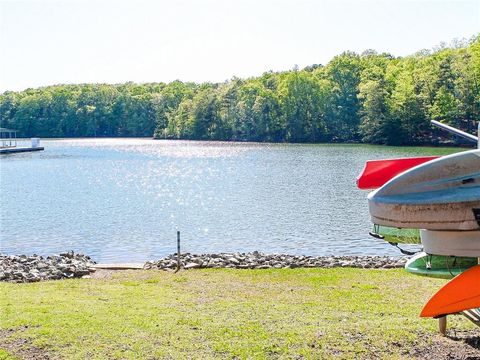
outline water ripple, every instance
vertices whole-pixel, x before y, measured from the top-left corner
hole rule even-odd
[[[345,254],[398,254],[394,248],[367,235],[370,226],[365,193],[356,189],[355,179],[367,159],[447,153],[450,149],[396,148],[350,145],[300,145],[150,140],[146,139],[61,139],[42,141],[45,152],[20,154],[2,157],[0,163],[0,224],[1,228],[0,251],[8,253],[31,253],[48,254],[71,249],[89,254],[99,261],[142,261],[174,252],[176,231],[181,230],[184,250],[193,252],[260,251],[318,255]]]

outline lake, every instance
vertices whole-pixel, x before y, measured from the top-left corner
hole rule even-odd
[[[366,200],[367,192],[356,189],[355,180],[366,160],[373,159],[450,153],[453,149],[373,146],[363,145],[309,145],[178,141],[139,139],[59,139],[40,141],[46,151],[2,156],[0,162],[1,233],[0,252],[11,254],[51,254],[71,250],[88,254],[98,261],[143,261],[164,256],[176,251],[176,230],[181,231],[183,252],[244,252],[257,250],[270,253],[277,252],[313,255],[399,255],[398,249],[367,235],[371,228]]]

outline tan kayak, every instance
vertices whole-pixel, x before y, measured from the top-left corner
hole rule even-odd
[[[413,168],[395,177],[379,189],[368,195],[370,213],[373,223],[391,227],[416,229],[470,231],[480,229],[480,149],[453,154],[431,161]]]

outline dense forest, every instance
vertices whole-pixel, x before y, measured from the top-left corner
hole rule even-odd
[[[241,79],[237,78],[221,83],[186,83],[182,82],[137,84],[129,83],[112,85],[102,84],[58,85],[26,90],[21,92],[4,92],[0,97],[1,127],[17,129],[19,136],[62,137],[82,137],[153,136],[157,138],[180,139],[291,142],[361,142],[391,144],[412,144],[425,143],[425,139],[435,140],[428,120],[436,119],[471,132],[480,118],[480,36],[466,42],[461,42],[401,58],[369,50],[359,54],[347,52],[335,57],[326,66],[316,65],[284,72],[268,72],[257,78]]]

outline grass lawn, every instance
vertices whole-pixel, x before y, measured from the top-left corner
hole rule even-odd
[[[410,358],[426,352],[438,340],[436,321],[417,318],[422,305],[446,281],[412,276],[401,270],[314,269],[245,270],[208,269],[181,272],[177,274],[158,271],[131,271],[117,272],[107,279],[82,279],[23,284],[0,283],[0,359],[35,358],[30,353],[42,354],[51,359],[161,359],[214,358],[265,359],[292,358],[296,359],[341,358]],[[450,317],[448,326],[461,332],[466,330],[478,336],[478,331],[461,317]]]

